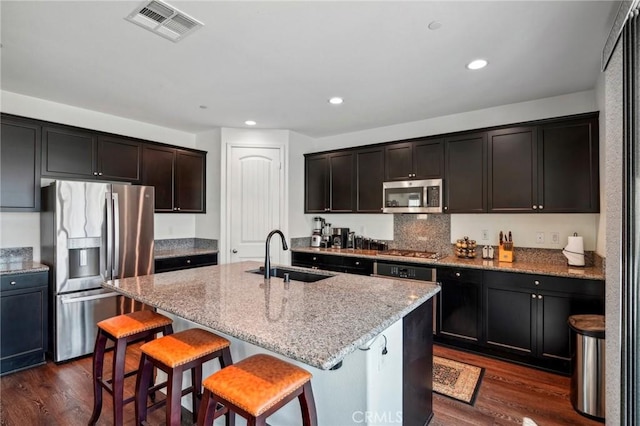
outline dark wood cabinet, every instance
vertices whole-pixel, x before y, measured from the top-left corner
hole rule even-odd
[[[136,183],[140,180],[141,160],[141,146],[140,142],[121,137],[102,135],[92,131],[60,126],[43,126],[42,159],[42,176],[49,177],[91,180],[95,179],[124,181]]]
[[[482,324],[482,271],[470,269],[437,267],[437,279],[441,286],[441,290],[438,296],[439,311],[438,316],[438,334],[451,338],[474,342],[481,342]]]
[[[1,286],[0,299],[0,375],[45,363],[45,354],[47,350],[48,306],[48,272],[38,272],[37,273],[11,274],[0,277]]]
[[[428,138],[418,140],[389,144],[385,146],[385,180],[389,181],[396,180],[423,179],[434,179],[443,177],[443,165],[444,161],[443,140],[440,138]]]
[[[362,275],[369,275],[373,274],[373,260],[371,259],[348,256],[341,256],[325,254],[300,252],[292,252],[292,266],[296,266],[317,269]]]
[[[487,211],[495,213],[524,212],[530,212],[537,209],[537,175],[538,171],[537,132],[536,127],[516,127],[514,128],[502,129],[488,132],[488,194]]]
[[[145,144],[142,150],[142,184],[155,187],[155,212],[201,213],[205,211],[205,153],[198,151],[190,151],[157,145]]]
[[[487,195],[487,178],[486,155],[487,139],[486,133],[474,133],[445,138],[445,179],[444,184],[445,190],[444,213],[480,213],[486,211]]]
[[[372,149],[368,149],[356,151],[355,155],[356,161],[356,177],[357,181],[356,188],[356,212],[361,213],[380,213],[383,205],[382,186],[384,179],[384,149],[380,147]]]
[[[141,177],[141,168],[142,148],[140,142],[135,141],[123,138],[108,136],[98,136],[97,165],[97,172],[101,179],[116,180],[121,180],[136,183],[140,181]]]
[[[96,162],[97,144],[97,136],[95,132],[67,127],[44,126],[42,132],[42,167],[41,172],[43,177],[50,177],[92,180],[98,177]]]
[[[354,155],[353,151],[342,151],[333,153],[305,156],[305,213],[328,212],[354,212],[354,206]]]
[[[41,127],[33,122],[7,117],[3,115],[1,121],[0,140],[0,210],[17,212],[40,211],[40,166],[41,144]]]
[[[189,256],[182,256],[158,259],[154,260],[155,273],[159,273],[164,272],[188,269],[205,266],[216,265],[218,264],[218,253],[206,253],[204,254],[200,254]]]
[[[571,334],[567,322],[569,316],[579,314],[604,314],[604,285],[602,281],[489,271],[484,271],[484,291],[486,315],[485,330],[487,346],[545,360],[570,360]],[[568,367],[568,363],[563,364]]]
[[[582,213],[599,212],[599,175],[598,118],[597,114],[590,114],[586,117],[559,121],[539,126],[538,132],[538,156],[539,160],[538,179],[538,211],[567,213],[578,212]]]

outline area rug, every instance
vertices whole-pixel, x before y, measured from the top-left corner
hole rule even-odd
[[[483,368],[437,356],[433,356],[433,390],[438,393],[466,403],[472,405],[474,404],[484,372]]]

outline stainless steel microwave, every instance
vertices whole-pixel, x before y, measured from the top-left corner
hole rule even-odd
[[[415,180],[383,182],[383,205],[382,209],[383,213],[442,213],[443,209],[443,183],[442,179],[431,179],[427,180]]]

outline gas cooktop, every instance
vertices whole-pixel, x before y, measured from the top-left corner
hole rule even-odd
[[[438,260],[446,256],[436,252],[419,251],[413,250],[405,250],[393,249],[380,252],[379,251],[379,255],[391,256],[420,258],[427,259]]]

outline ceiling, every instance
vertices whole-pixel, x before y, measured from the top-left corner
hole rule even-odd
[[[304,1],[262,2],[167,1],[206,25],[176,44],[123,19],[143,2],[135,1],[1,1],[1,89],[12,92],[195,133],[218,127],[247,127],[244,120],[255,120],[258,128],[289,129],[315,138],[593,89],[599,74],[601,51],[620,3],[609,1],[476,1],[352,2]],[[490,65],[479,71],[466,70],[465,65],[475,58],[486,58]],[[327,103],[330,96],[342,96],[345,102],[338,106]],[[442,28],[431,31],[427,25],[437,20]]]

